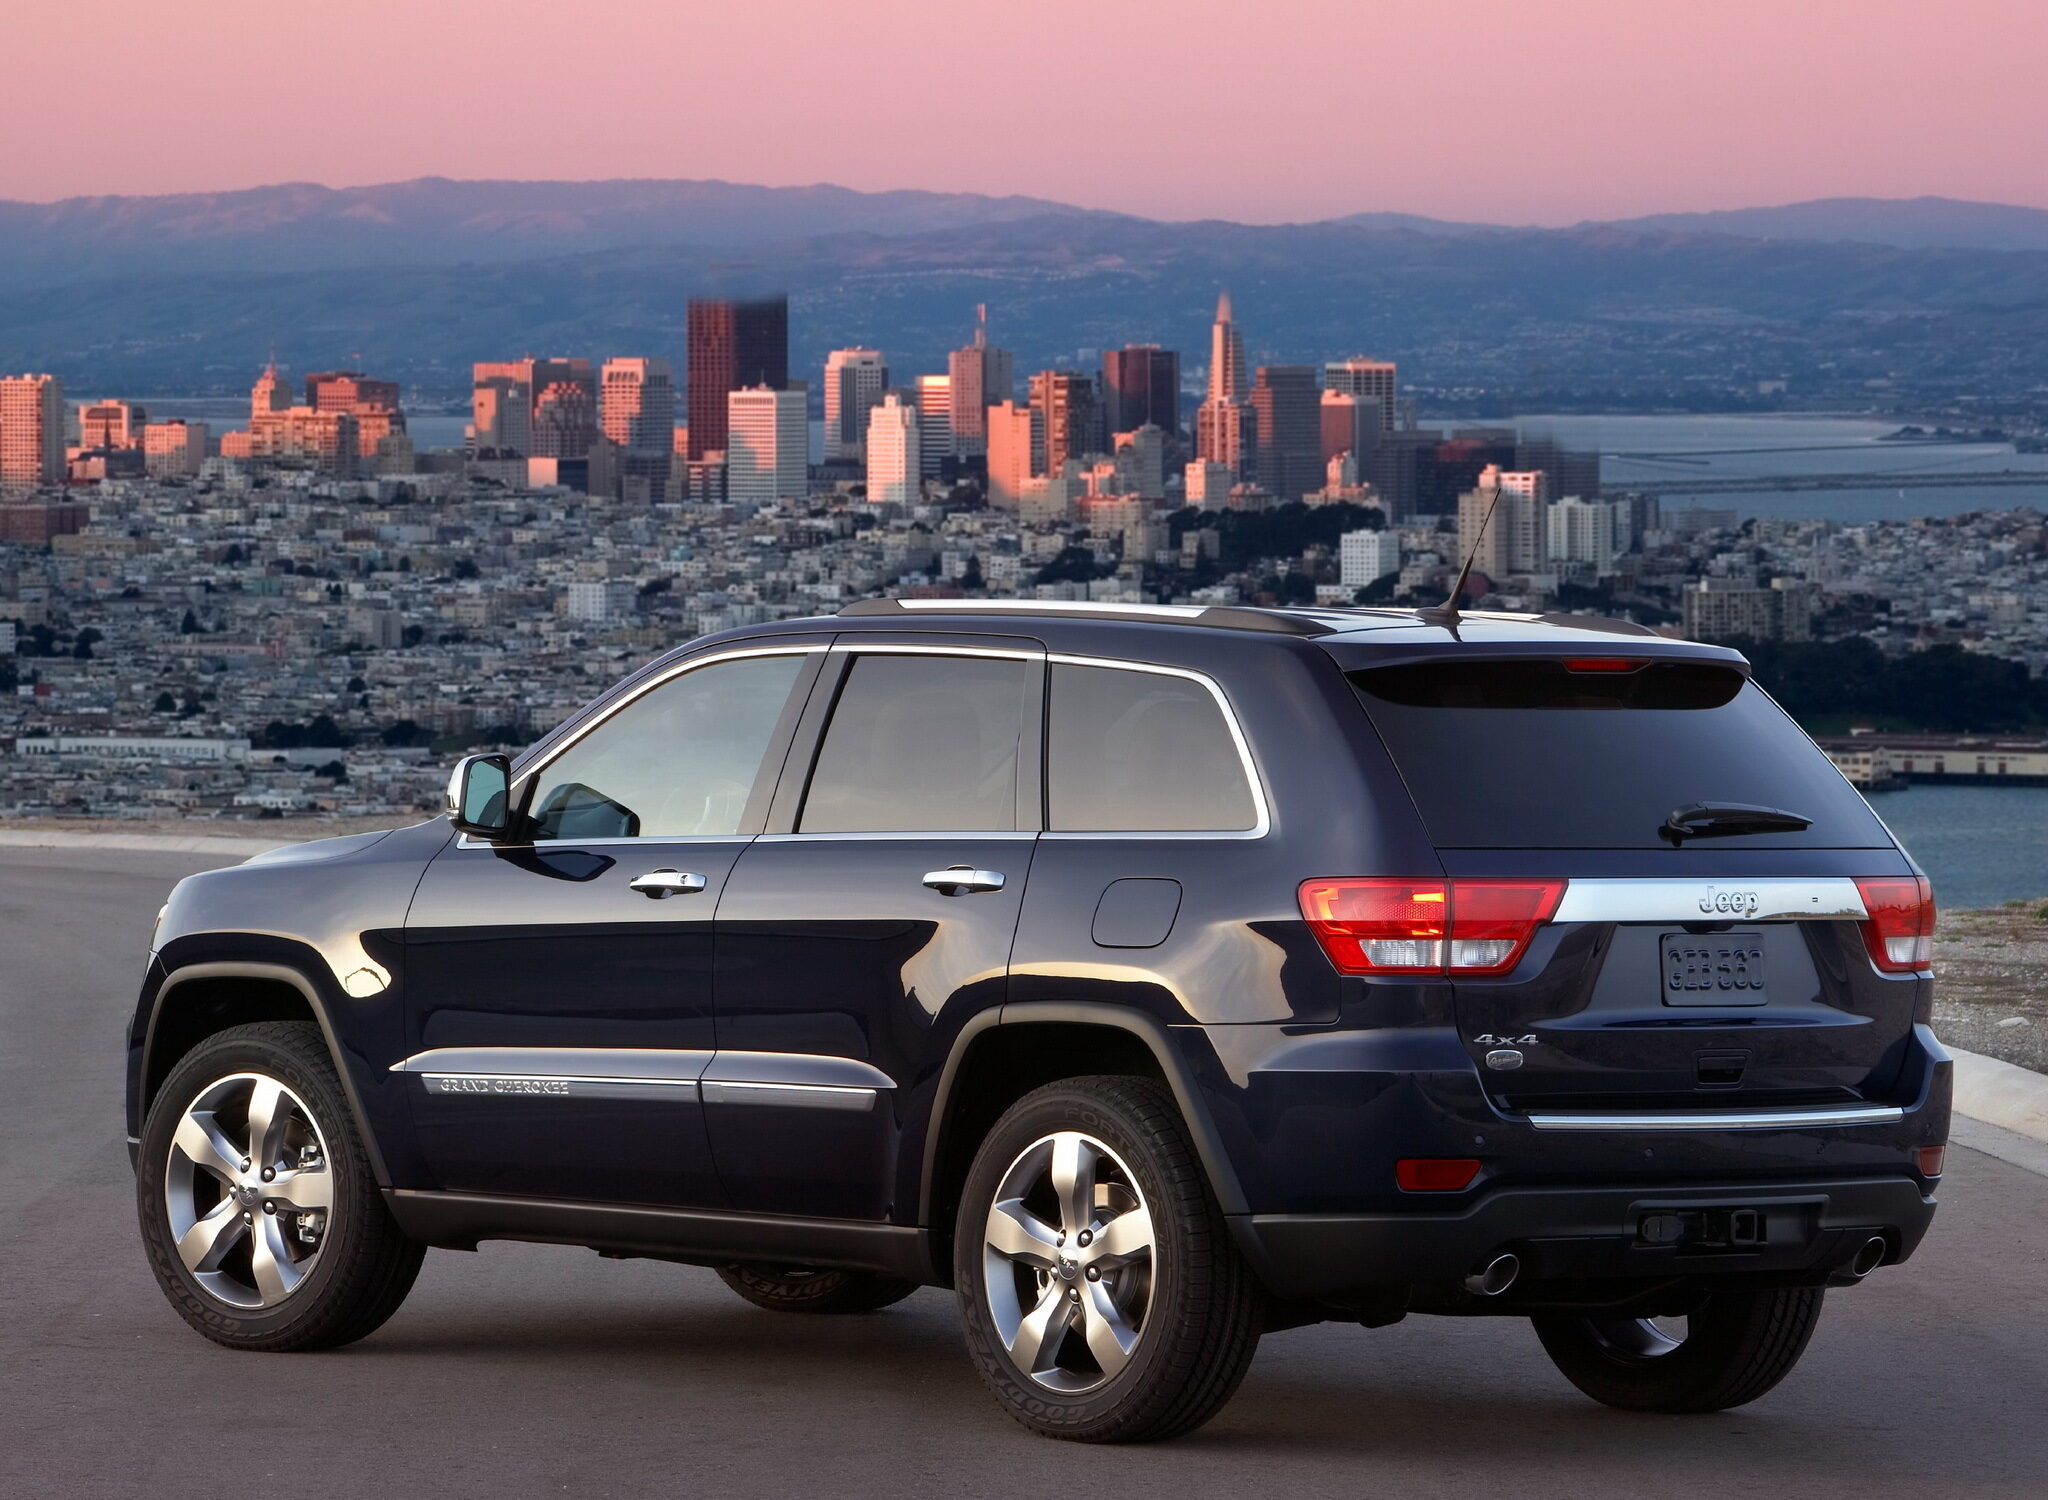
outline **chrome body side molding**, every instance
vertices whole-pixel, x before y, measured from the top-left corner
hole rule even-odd
[[[1841,1106],[1809,1108],[1610,1113],[1528,1113],[1528,1123],[1537,1130],[1581,1132],[1623,1131],[1632,1133],[1655,1132],[1799,1129],[1896,1123],[1904,1118],[1904,1110],[1897,1106]]]
[[[1855,881],[1845,877],[1811,878],[1766,878],[1748,879],[1660,878],[1644,879],[1570,879],[1552,921],[1559,923],[1608,922],[1723,923],[1737,921],[1829,920],[1865,920],[1868,914]]]
[[[700,1099],[705,1102],[774,1105],[866,1111],[872,1108],[879,1089],[894,1087],[887,1074],[860,1060],[825,1055],[664,1049],[481,1047],[432,1049],[401,1060],[390,1071],[418,1074],[426,1090],[436,1094],[592,1098]]]

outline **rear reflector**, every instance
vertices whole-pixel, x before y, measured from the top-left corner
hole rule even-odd
[[[1917,1169],[1922,1176],[1929,1179],[1941,1177],[1945,1162],[1945,1145],[1919,1147],[1915,1153]]]
[[[1358,878],[1305,881],[1298,890],[1302,914],[1332,963],[1344,974],[1450,974],[1480,976],[1506,974],[1516,965],[1537,928],[1552,917],[1568,883],[1561,879],[1495,879],[1417,880]]]
[[[1399,1159],[1396,1164],[1396,1176],[1399,1187],[1407,1191],[1459,1191],[1468,1186],[1478,1174],[1482,1163],[1475,1159],[1422,1159]]]
[[[1932,942],[1936,915],[1930,884],[1924,876],[1858,878],[1856,882],[1869,918],[1862,925],[1867,950],[1875,966],[1882,972],[1899,973],[1929,970],[1931,966]]]

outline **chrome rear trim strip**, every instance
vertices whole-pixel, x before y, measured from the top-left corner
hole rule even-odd
[[[1660,1113],[1529,1113],[1528,1122],[1537,1130],[1585,1132],[1653,1132],[1798,1129],[1895,1123],[1903,1118],[1903,1108],[1895,1106],[1849,1106],[1799,1109],[1696,1111]]]
[[[1749,879],[1570,879],[1552,921],[1559,922],[1610,922],[1712,923],[1738,921],[1828,920],[1864,920],[1868,915],[1855,881],[1849,878],[1769,878]]]

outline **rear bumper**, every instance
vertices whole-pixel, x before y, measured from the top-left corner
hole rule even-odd
[[[1452,1212],[1321,1215],[1253,1214],[1232,1219],[1240,1245],[1271,1292],[1282,1298],[1324,1297],[1369,1288],[1454,1283],[1496,1254],[1511,1252],[1522,1259],[1521,1285],[1580,1280],[1653,1280],[1739,1274],[1823,1275],[1844,1266],[1874,1233],[1888,1240],[1887,1265],[1903,1260],[1917,1247],[1932,1220],[1936,1200],[1915,1179],[1903,1176],[1844,1180],[1757,1182],[1699,1185],[1501,1187]],[[1760,1242],[1733,1248],[1648,1243],[1644,1235],[1645,1219],[1675,1217],[1689,1223],[1720,1210],[1752,1210],[1761,1229]]]

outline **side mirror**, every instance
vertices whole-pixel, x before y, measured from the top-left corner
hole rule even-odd
[[[462,833],[490,841],[502,840],[510,833],[512,822],[510,761],[503,753],[467,756],[456,764],[448,784],[446,810],[451,823]]]

